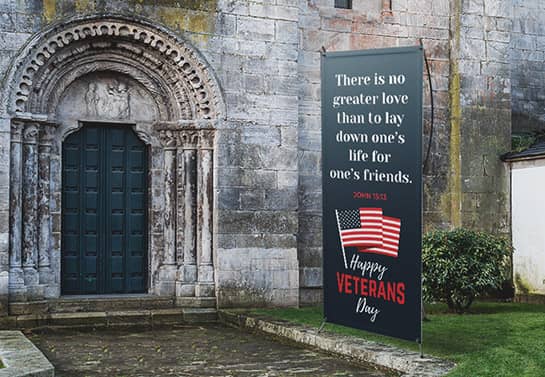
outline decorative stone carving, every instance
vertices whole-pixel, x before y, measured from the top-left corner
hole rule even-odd
[[[40,129],[40,135],[39,144],[42,146],[49,148],[51,147],[53,141],[55,129],[56,125],[48,124],[44,124]],[[50,152],[50,149],[46,151]]]
[[[12,121],[11,124],[11,142],[19,142],[19,144],[22,140],[22,134],[24,126],[24,123],[19,121]]]
[[[53,276],[51,272],[50,259],[52,231],[50,201],[51,197],[50,192],[50,174],[51,169],[50,164],[51,148],[54,131],[54,127],[50,125],[42,125],[40,131],[38,166],[38,191],[37,196],[38,206],[37,210],[38,220],[38,270],[40,283],[48,285],[54,281]]]
[[[202,297],[214,296],[214,272],[212,264],[212,229],[213,185],[213,154],[210,148],[200,148],[198,156],[198,194],[197,198],[198,218],[198,228],[199,230],[197,240],[198,268],[198,282],[196,288],[196,295]],[[205,132],[201,132],[201,147],[204,145],[210,145],[212,138],[212,132],[206,132],[206,137]]]
[[[33,123],[31,124],[27,124],[24,128],[23,134],[23,138],[24,144],[35,144],[37,143],[37,139],[39,132],[38,125]]]
[[[199,148],[202,149],[213,149],[214,145],[214,139],[215,131],[213,130],[200,130],[199,143]]]
[[[168,110],[163,106],[157,104],[153,96],[154,88],[150,91],[132,78],[124,74],[105,72],[99,71],[86,74],[70,84],[68,87],[64,88],[65,83],[70,81],[62,79],[63,93],[56,108],[57,120],[61,122],[75,122],[80,119],[98,120],[103,121],[116,120],[138,122],[152,122],[160,116],[168,116]],[[57,96],[56,91],[62,89],[58,86],[53,96]]]
[[[178,134],[179,141],[178,139],[179,146],[185,149],[195,149],[198,147],[199,141],[199,132],[196,130],[192,129],[190,130],[181,130]]]
[[[177,148],[178,136],[176,131],[168,130],[161,130],[160,133],[160,139],[162,143],[165,148],[171,150]]]
[[[212,234],[214,129],[223,112],[220,90],[205,61],[186,43],[162,29],[149,24],[116,17],[99,18],[93,17],[57,26],[30,40],[16,59],[8,74],[2,101],[17,119],[25,119],[24,123],[12,122],[10,174],[10,293],[20,289],[25,299],[40,299],[59,295],[60,256],[62,163],[61,149],[63,136],[90,121],[116,121],[134,129],[150,148],[150,225],[149,242],[151,291],[157,294],[189,297],[213,295]],[[47,122],[58,123],[57,129]]]
[[[7,88],[5,93],[13,93],[9,106],[13,112],[26,112],[38,110],[48,114],[55,110],[44,106],[44,101],[49,101],[48,90],[53,90],[54,82],[65,75],[50,74],[60,66],[66,61],[75,60],[75,57],[91,52],[96,56],[101,50],[107,51],[111,61],[116,61],[116,50],[123,50],[139,57],[132,62],[145,60],[149,66],[161,71],[160,76],[169,78],[170,95],[175,97],[179,108],[185,108],[181,105],[188,100],[192,105],[191,115],[187,110],[177,112],[180,119],[219,119],[222,112],[218,84],[201,57],[183,41],[150,24],[143,24],[127,19],[110,17],[105,19],[94,18],[72,22],[61,29],[53,28],[40,37],[35,39],[22,51],[8,77],[11,87]],[[110,94],[115,97],[113,106],[126,111],[126,88],[121,85],[111,88]],[[90,88],[91,107],[96,103],[94,88]],[[44,86],[48,89],[37,94],[30,89]],[[33,108],[28,107],[30,103],[34,103]]]
[[[10,241],[10,258],[9,287],[10,297],[17,300],[23,299],[26,292],[22,267],[22,150],[21,146],[24,123],[17,121],[12,121],[11,126],[10,174]]]
[[[111,119],[130,119],[130,95],[128,85],[122,81],[115,80],[105,85],[101,82],[89,82],[85,96],[88,115],[96,117],[107,113]]]
[[[30,296],[34,297],[37,293],[35,289],[38,284],[37,261],[38,256],[37,199],[38,167],[38,156],[36,144],[39,132],[37,123],[30,123],[25,125],[23,132],[23,155],[22,196],[23,200],[22,209],[22,253],[24,277],[25,284]]]

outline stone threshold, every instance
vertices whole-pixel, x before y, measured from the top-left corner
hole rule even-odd
[[[75,312],[35,314],[11,316],[0,318],[0,328],[17,329],[60,328],[72,328],[91,327],[96,328],[137,326],[138,327],[150,327],[167,325],[188,324],[217,322],[217,313],[216,309],[206,308],[170,308],[168,309],[132,310]]]
[[[373,342],[350,336],[334,334],[325,330],[320,333],[314,328],[285,321],[280,321],[231,310],[221,310],[217,313],[221,323],[239,328],[247,329],[278,337],[316,348],[329,353],[339,355],[366,364],[372,364],[401,374],[402,377],[430,377],[443,376],[455,367],[455,363],[425,355],[422,359],[419,353]]]
[[[31,342],[19,331],[0,331],[0,358],[4,364],[5,368],[0,369],[0,377],[54,377],[54,367],[36,346]]]
[[[132,295],[92,295],[62,296],[59,298],[36,301],[20,302],[11,302],[9,305],[9,313],[13,316],[37,314],[81,312],[97,312],[131,310],[145,310],[179,308],[209,308],[211,309],[216,307],[216,301],[215,297],[182,297],[158,296],[146,294],[136,294]]]

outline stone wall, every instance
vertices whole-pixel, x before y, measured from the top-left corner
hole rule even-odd
[[[510,67],[512,83],[512,93],[513,131],[543,131],[545,127],[545,67],[544,63],[545,57],[545,2],[538,0],[513,0],[513,24],[511,36],[511,52]]]
[[[511,0],[473,0],[453,2],[452,35],[453,33],[451,63],[452,71],[450,88],[451,104],[451,171],[455,173],[451,177],[451,205],[453,209],[452,224],[497,233],[510,233],[509,173],[499,157],[510,149],[511,125],[511,87],[509,67],[509,49],[512,9]]]
[[[334,9],[333,1],[325,0],[300,1],[299,32],[301,40],[301,48],[299,54],[300,96],[299,115],[299,224],[298,253],[300,264],[301,303],[310,303],[318,301],[321,294],[322,274],[321,203],[321,137],[320,98],[320,51],[322,47],[329,51],[417,45],[422,40],[430,64],[434,101],[434,130],[428,163],[425,173],[424,219],[426,228],[448,225],[451,221],[448,179],[450,172],[449,96],[448,91],[450,67],[449,60],[449,23],[450,9],[448,0],[424,1],[392,1],[385,1],[354,2],[354,10]],[[427,150],[431,126],[431,103],[427,76],[425,75],[424,109],[425,125],[424,150]]]
[[[216,135],[216,149],[214,167],[214,236],[217,294],[220,306],[267,304],[298,305],[298,279],[296,243],[297,223],[297,131],[298,113],[297,90],[298,8],[289,2],[208,1],[75,1],[35,0],[3,3],[1,11],[3,33],[0,40],[2,75],[17,51],[35,31],[64,20],[89,14],[118,14],[145,18],[166,26],[193,45],[204,56],[221,85],[227,112]],[[9,121],[4,113],[2,153],[6,154],[0,182],[4,196],[0,202],[0,216],[5,216],[1,222],[6,242],[0,245],[2,268],[7,266],[8,252],[7,234],[9,151]]]
[[[2,79],[17,52],[34,31],[38,29],[41,18],[41,8],[32,2],[19,2],[10,0],[0,2],[0,83],[0,87],[3,87]],[[9,265],[9,209],[10,135],[10,122],[5,113],[5,109],[0,109],[0,315],[7,313],[7,300],[8,294],[7,290]]]
[[[88,14],[118,14],[141,17],[163,25],[194,46],[209,64],[221,87],[226,112],[216,136],[214,170],[214,255],[216,290],[219,306],[266,305],[291,305],[319,302],[322,282],[321,187],[320,50],[323,46],[327,51],[413,45],[423,42],[430,66],[434,103],[433,133],[425,171],[424,221],[426,229],[461,225],[502,232],[509,232],[509,216],[507,175],[497,156],[510,148],[511,103],[515,120],[543,117],[543,46],[540,22],[543,6],[541,0],[433,0],[354,1],[354,10],[334,9],[332,0],[160,0],[107,1],[103,0],[5,0],[0,3],[0,78],[4,75],[14,56],[33,33],[57,22]],[[3,280],[8,268],[9,141],[10,121],[3,107],[0,111],[0,295],[6,295]],[[426,153],[431,133],[431,105],[428,78],[424,73],[424,149]]]
[[[253,2],[239,1],[220,3],[220,19],[232,28],[222,30],[221,36],[211,43],[209,50],[219,54],[220,62],[215,68],[223,87],[227,109],[227,127],[218,139],[217,200],[217,265],[218,301],[221,306],[266,305],[298,305],[298,288],[296,238],[298,228],[297,207],[297,150],[298,100],[297,54],[298,44],[297,32],[298,8],[292,6],[292,2]]]

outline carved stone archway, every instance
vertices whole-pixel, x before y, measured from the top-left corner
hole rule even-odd
[[[165,29],[143,20],[98,16],[75,19],[69,22],[55,25],[33,37],[16,58],[9,72],[1,101],[11,117],[10,188],[10,258],[9,288],[11,301],[18,301],[56,297],[60,295],[61,212],[61,161],[62,141],[70,133],[89,122],[113,122],[132,127],[150,149],[149,237],[150,271],[149,292],[161,295],[177,295],[182,303],[192,299],[214,297],[214,276],[212,250],[213,173],[215,132],[223,118],[224,110],[219,85],[204,58],[191,46]]]

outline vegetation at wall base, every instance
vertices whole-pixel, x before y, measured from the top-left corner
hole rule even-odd
[[[447,303],[450,310],[461,313],[467,310],[475,298],[501,288],[503,283],[509,278],[509,266],[512,249],[509,241],[505,238],[486,233],[463,228],[451,230],[435,230],[427,233],[423,238],[422,260],[423,274],[423,294],[425,302],[441,301]]]
[[[536,377],[545,376],[545,306],[541,305],[489,302],[480,302],[476,301],[466,314],[461,315],[451,313],[445,304],[426,305],[426,313],[431,321],[423,323],[424,339],[423,345],[424,353],[454,361],[458,366],[447,376],[452,377]],[[316,328],[320,326],[323,318],[322,309],[318,307],[307,307],[299,309],[254,309],[251,313],[308,325]],[[396,339],[338,325],[328,323],[325,327],[326,331],[355,336],[369,340],[417,351],[419,346],[415,343]]]

